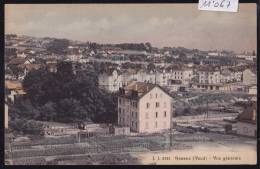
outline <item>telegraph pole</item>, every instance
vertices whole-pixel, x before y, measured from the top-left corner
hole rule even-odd
[[[208,118],[208,93],[207,95],[207,120]]]

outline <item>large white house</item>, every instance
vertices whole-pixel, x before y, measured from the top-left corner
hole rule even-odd
[[[169,70],[167,74],[167,78],[168,82],[170,80],[178,80],[182,82],[182,84],[186,85],[190,83],[192,78],[193,78],[193,70],[190,68],[184,68],[178,67],[180,68],[175,68],[174,70],[174,68]]]
[[[119,90],[119,87],[122,87],[123,83],[122,85],[122,76],[121,76],[119,71],[115,69],[113,70],[108,70],[108,72],[105,72],[99,75],[98,78],[99,87],[106,90],[111,92],[115,92]]]
[[[255,57],[257,56],[252,55],[240,54],[235,56],[238,58],[252,61],[257,58]]]
[[[123,88],[120,88],[119,92],[118,101],[118,125],[124,127],[129,127],[132,132],[145,133],[151,133],[160,132],[171,128],[172,110],[172,97],[163,89],[159,86],[154,84],[141,82],[131,81],[128,85]]]
[[[204,84],[219,84],[221,79],[221,77],[220,70],[216,68],[210,67],[203,67],[198,70],[199,79],[199,83]]]
[[[257,77],[256,73],[255,73],[251,70],[249,69],[247,69],[243,71],[243,83],[247,85],[250,85],[257,84]]]

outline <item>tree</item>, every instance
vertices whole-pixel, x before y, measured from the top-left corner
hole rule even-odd
[[[54,39],[54,40],[50,42],[47,46],[47,50],[53,53],[58,54],[65,54],[67,49],[69,45],[69,40],[65,39]]]
[[[151,43],[147,42],[145,43],[146,49],[149,53],[150,52],[152,51],[152,47]]]
[[[44,90],[47,88],[52,88],[52,87],[49,83],[49,86],[45,86],[47,81],[51,79],[54,80],[54,73],[49,72],[44,69],[41,68],[41,69],[30,71],[24,79],[22,85],[23,83],[23,87],[26,92],[28,97],[31,101],[32,103],[36,103],[43,104],[41,103],[45,102],[46,98],[45,99],[46,94],[50,94]],[[49,95],[50,97],[53,95]]]
[[[51,102],[47,102],[47,103],[40,107],[39,110],[40,108],[40,112],[39,116],[36,117],[36,119],[46,121],[54,121],[56,119],[57,115],[56,111],[57,107],[57,106],[55,103]]]
[[[71,81],[75,77],[73,73],[72,63],[70,62],[61,62],[59,63],[58,63],[57,67],[57,71],[56,75],[57,79],[62,81],[63,82]]]
[[[153,63],[149,63],[147,67],[147,68],[150,72],[151,70],[155,70],[156,67],[155,66]]]
[[[43,69],[38,70],[34,70],[28,73],[23,82],[23,86],[27,94],[28,102],[20,101],[21,106],[14,110],[19,116],[19,118],[25,118],[39,120],[49,121],[72,122],[90,119],[96,122],[116,122],[117,108],[117,97],[114,95],[98,88],[98,79],[97,74],[93,68],[83,73],[73,74],[71,63],[66,62],[58,64],[58,70],[55,74]]]

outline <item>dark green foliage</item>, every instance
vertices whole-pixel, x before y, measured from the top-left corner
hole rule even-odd
[[[112,123],[116,121],[117,109],[117,98],[115,94],[109,93],[98,88],[98,80],[97,75],[93,69],[86,72],[77,74],[73,74],[71,63],[67,62],[61,62],[58,66],[57,73],[51,73],[44,69],[34,70],[28,73],[23,82],[23,86],[27,94],[26,98],[21,99],[18,103],[10,107],[14,118],[32,119],[44,121],[73,122],[84,121],[90,119],[96,122],[107,122]]]
[[[123,43],[121,44],[116,44],[115,46],[120,48],[124,50],[130,50],[145,51],[149,51],[149,53],[152,49],[152,47],[150,43],[144,43],[146,44],[142,43]]]
[[[148,72],[149,71],[153,70],[153,72],[156,68],[156,67],[153,63],[149,63],[147,67]]]
[[[17,132],[25,134],[39,134],[43,127],[43,124],[39,122],[33,120],[21,119],[14,119],[16,120],[10,121],[10,128]]]
[[[53,53],[58,54],[65,54],[67,49],[69,45],[69,40],[65,39],[54,39],[54,40],[50,42],[47,46],[47,50]]]

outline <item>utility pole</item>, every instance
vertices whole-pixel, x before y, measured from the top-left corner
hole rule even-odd
[[[208,93],[207,95],[207,120],[208,118]]]
[[[171,150],[171,149],[173,145],[172,141],[173,143],[172,137],[172,133],[173,123],[172,119],[173,111],[172,111],[170,115],[170,119],[171,117],[170,122],[170,145],[169,149]],[[171,103],[171,107],[173,110],[173,105]]]

